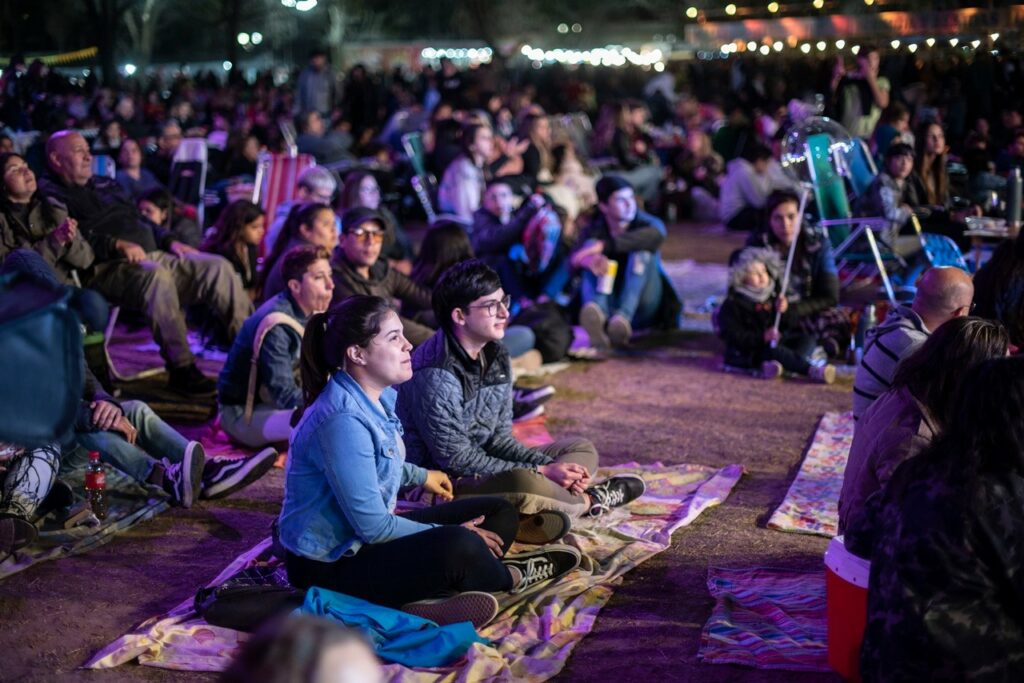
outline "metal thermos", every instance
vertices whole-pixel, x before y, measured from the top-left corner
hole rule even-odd
[[[1009,175],[1007,185],[1007,205],[1006,216],[1008,228],[1014,231],[1020,230],[1021,224],[1022,181],[1021,169],[1018,167],[1012,170]]]

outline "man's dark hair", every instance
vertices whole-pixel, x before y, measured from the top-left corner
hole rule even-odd
[[[299,245],[287,251],[283,257],[282,266],[282,279],[286,283],[292,280],[297,280],[301,281],[304,275],[317,260],[330,260],[330,252],[324,247],[312,245]]]
[[[899,142],[901,143],[895,143],[889,146],[886,151],[885,156],[886,161],[898,156],[914,156],[914,149],[910,144]]]
[[[434,288],[432,295],[432,307],[439,325],[448,332],[453,332],[452,312],[456,309],[465,309],[470,304],[481,297],[491,294],[501,288],[502,284],[499,276],[491,267],[478,259],[471,259],[453,265],[443,273]]]

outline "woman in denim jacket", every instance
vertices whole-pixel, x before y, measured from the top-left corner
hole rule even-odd
[[[580,558],[578,550],[559,545],[514,557],[503,557],[515,538],[519,522],[515,507],[500,498],[478,497],[416,510],[402,516],[394,514],[399,487],[419,486],[450,501],[453,489],[446,474],[406,463],[401,424],[394,412],[396,393],[392,386],[412,377],[411,344],[405,339],[400,318],[383,298],[356,295],[309,319],[302,347],[302,380],[306,408],[292,435],[280,525],[280,539],[286,550],[286,565],[290,582],[298,588],[318,586],[418,614],[442,624],[469,620],[479,627],[497,613],[497,600],[489,593],[523,589],[576,568]]]

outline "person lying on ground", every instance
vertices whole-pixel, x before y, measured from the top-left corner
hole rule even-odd
[[[433,291],[433,307],[441,328],[413,353],[413,378],[400,387],[397,411],[406,432],[409,460],[422,466],[437,467],[454,477],[455,497],[500,496],[514,503],[524,516],[523,526],[536,525],[536,515],[553,510],[574,516],[603,514],[613,507],[628,503],[644,492],[644,480],[634,475],[618,476],[596,485],[591,479],[598,466],[598,454],[592,442],[581,438],[562,439],[541,448],[528,448],[512,436],[512,377],[508,354],[500,343],[509,321],[509,300],[496,273],[478,259],[457,264],[446,271]]]
[[[291,432],[290,425],[294,410],[302,406],[302,391],[296,380],[304,329],[311,315],[328,310],[333,289],[328,251],[321,246],[296,246],[284,255],[282,272],[289,288],[264,303],[243,325],[233,343],[218,380],[218,401],[221,428],[234,440],[249,447],[255,448],[288,441]]]
[[[858,422],[843,478],[843,486],[839,498],[839,530],[842,534],[856,515],[861,514],[868,497],[885,486],[897,465],[925,449],[953,421],[952,408],[970,369],[989,359],[1006,356],[1010,339],[1001,323],[965,316],[948,320],[929,336],[922,346],[900,363],[890,389],[871,405]]]
[[[859,419],[879,396],[890,389],[899,362],[917,350],[933,331],[951,318],[967,315],[971,312],[974,287],[970,276],[957,267],[931,268],[923,275],[911,306],[902,305],[890,310],[883,323],[867,332],[862,360],[856,371],[853,387],[853,412],[855,419]]]
[[[622,178],[613,175],[604,177],[597,183],[598,211],[582,232],[579,247],[570,258],[571,264],[582,272],[580,324],[586,329],[592,346],[601,350],[627,346],[634,330],[657,328],[674,329],[678,327],[681,304],[675,289],[662,269],[660,249],[667,234],[664,224],[654,216],[637,210],[636,198],[632,187]],[[610,288],[599,286],[599,280],[609,279]],[[610,263],[616,263],[614,272],[610,270]]]
[[[801,331],[796,318],[790,314],[790,307],[787,297],[779,292],[780,286],[779,278],[782,266],[775,251],[764,247],[748,247],[740,252],[730,271],[730,285],[727,297],[717,312],[719,335],[726,344],[724,361],[727,366],[756,369],[764,379],[777,379],[785,372],[806,376],[816,381],[831,384],[835,378],[835,368],[831,365],[811,362],[810,357],[815,345],[814,338]],[[779,327],[774,326],[778,315]]]
[[[83,284],[98,291],[113,303],[146,314],[169,372],[169,386],[174,391],[190,395],[209,394],[215,389],[215,383],[197,369],[189,344],[183,305],[204,304],[224,323],[229,336],[233,337],[252,310],[252,304],[231,264],[220,256],[204,254],[172,238],[169,233],[143,219],[137,209],[113,180],[93,176],[88,145],[79,133],[65,129],[52,135],[45,146],[49,172],[40,185],[43,193],[64,203],[93,249],[96,259],[90,277]]]
[[[395,386],[412,377],[411,344],[404,338],[401,321],[384,298],[355,295],[310,318],[303,341],[302,374],[305,407],[291,442],[279,527],[289,582],[298,589],[317,586],[411,612],[443,624],[469,620],[479,627],[498,612],[493,592],[521,591],[574,569],[581,562],[578,550],[567,546],[551,546],[516,557],[505,557],[519,529],[515,508],[504,499],[482,496],[395,514],[399,487],[417,485],[447,501],[453,497],[452,483],[443,471],[426,469],[407,461],[401,425],[395,413]]]

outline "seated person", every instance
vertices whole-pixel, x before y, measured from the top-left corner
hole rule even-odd
[[[494,152],[494,136],[491,129],[486,125],[468,124],[462,128],[462,145],[463,153],[447,166],[438,190],[438,207],[441,212],[451,214],[467,225],[472,223],[474,213],[480,206],[486,182],[484,169]]]
[[[313,202],[294,206],[263,264],[261,294],[263,302],[287,289],[282,273],[284,254],[297,246],[319,246],[331,252],[338,244],[339,236],[338,222],[332,209],[327,205]]]
[[[634,329],[677,328],[682,303],[661,267],[660,247],[667,233],[664,224],[656,217],[638,210],[633,189],[626,181],[616,176],[605,176],[597,184],[598,212],[581,233],[581,246],[571,256],[571,265],[582,270],[582,279],[580,323],[586,330],[593,346],[602,349],[627,345]],[[611,293],[599,291],[598,280],[607,276],[611,260],[618,264]]]
[[[168,190],[161,188],[155,188],[141,194],[136,201],[140,214],[149,220],[155,225],[167,231],[173,239],[198,249],[203,237],[202,232],[192,217],[188,216]]]
[[[510,184],[500,179],[489,183],[483,199],[483,206],[473,214],[472,243],[476,255],[499,273],[506,291],[513,299],[513,313],[517,313],[524,300],[532,301],[542,296],[552,300],[558,299],[569,280],[569,269],[562,241],[562,231],[558,216],[540,193],[531,195],[517,211],[513,211],[514,196]]]
[[[118,156],[118,163],[116,173],[116,182],[128,196],[136,200],[148,191],[164,188],[150,170],[142,165],[143,159],[142,149],[137,141],[133,139],[127,139],[121,145]]]
[[[67,130],[52,134],[45,147],[50,171],[41,186],[44,193],[63,202],[93,248],[96,258],[91,277],[85,284],[128,309],[146,313],[170,375],[168,384],[172,390],[190,395],[211,393],[216,385],[196,367],[188,340],[183,304],[200,303],[208,305],[216,317],[224,322],[230,336],[234,336],[252,309],[252,304],[231,264],[219,256],[203,254],[171,237],[167,232],[143,219],[114,181],[93,176],[88,145],[79,133]]]
[[[963,252],[969,250],[972,243],[963,234],[967,228],[966,221],[967,216],[981,216],[981,207],[974,205],[962,208],[954,208],[949,186],[949,176],[947,166],[949,149],[946,143],[945,133],[939,123],[931,121],[920,127],[917,134],[917,151],[914,161],[914,170],[910,177],[910,182],[914,187],[914,194],[920,203],[912,207],[921,215],[922,229],[926,232],[944,235],[954,240]]]
[[[995,161],[997,173],[1004,175],[1010,173],[1013,169],[1018,168],[1024,170],[1024,128],[1018,128],[1012,131],[1009,141],[1006,147],[998,153]]]
[[[302,405],[302,392],[296,380],[303,331],[311,315],[328,309],[334,285],[331,278],[330,255],[325,248],[307,245],[295,247],[284,255],[282,272],[288,288],[267,300],[243,325],[231,348],[219,377],[218,394],[221,428],[235,441],[254,448],[273,443],[286,442],[290,434],[290,422],[293,411]]]
[[[497,613],[497,601],[486,593],[521,590],[574,569],[580,562],[579,550],[556,545],[516,557],[504,557],[517,535],[518,521],[515,509],[506,500],[483,496],[394,514],[399,487],[416,485],[446,500],[452,499],[452,485],[445,472],[425,469],[406,460],[406,449],[395,409],[395,385],[412,377],[411,344],[403,337],[401,321],[383,298],[355,295],[310,318],[303,341],[302,368],[305,409],[292,438],[279,526],[289,583],[299,589],[317,586],[424,616],[442,624],[471,620],[479,628]],[[474,620],[471,607],[485,614]]]
[[[957,317],[945,322],[911,355],[900,364],[890,389],[871,405],[858,422],[846,467],[839,502],[839,530],[842,534],[856,515],[861,514],[868,497],[885,486],[897,465],[922,451],[953,422],[952,408],[969,370],[987,360],[1007,355],[1009,341],[1005,328],[1000,324],[973,317]]]
[[[729,161],[726,166],[726,174],[721,184],[719,199],[719,217],[729,230],[755,231],[763,226],[764,210],[768,197],[776,190],[790,190],[794,184],[782,172],[778,162],[773,158],[771,150],[758,142],[751,135],[744,146],[740,156]]]
[[[157,149],[144,160],[145,167],[152,173],[159,183],[165,187],[169,185],[174,156],[183,139],[182,125],[174,118],[169,118],[160,125],[157,137]]]
[[[332,172],[321,166],[313,166],[306,169],[299,174],[293,199],[277,205],[273,220],[268,228],[265,239],[268,244],[272,245],[276,243],[278,236],[294,206],[310,203],[316,203],[330,205],[337,188],[337,182]],[[340,219],[337,226],[340,233]]]
[[[394,215],[381,201],[381,189],[373,173],[363,170],[356,170],[348,173],[344,178],[343,189],[340,195],[337,207],[340,216],[351,209],[361,207],[379,212],[386,223],[386,231],[394,237],[383,253],[393,267],[401,267],[403,273],[408,274],[414,257],[414,248],[411,240]]]
[[[860,660],[860,673],[865,680],[925,681],[930,680],[1015,680],[1024,659],[1024,620],[1017,589],[1021,573],[1020,540],[1024,534],[1024,497],[1020,419],[1024,406],[1024,358],[993,359],[969,371],[962,390],[954,397],[953,420],[946,430],[928,449],[897,467],[886,487],[869,500],[870,531],[859,538],[847,531],[846,546],[870,560],[866,626]]]
[[[837,357],[849,348],[851,323],[849,315],[839,307],[839,277],[830,242],[813,230],[801,229],[801,219],[799,215],[799,197],[795,194],[786,190],[773,192],[767,199],[765,211],[768,218],[766,229],[752,234],[748,240],[747,245],[771,248],[778,255],[780,262],[785,263],[793,240],[798,239],[785,298],[792,328],[813,339],[815,345],[823,345],[829,357]]]
[[[571,515],[598,515],[641,496],[645,487],[642,479],[633,475],[614,477],[600,484],[592,484],[591,476],[598,466],[598,454],[592,443],[582,438],[563,439],[539,448],[528,448],[512,437],[512,375],[507,351],[500,344],[509,320],[509,300],[496,273],[477,259],[454,265],[446,271],[432,293],[433,308],[441,329],[413,353],[413,378],[400,387],[397,413],[405,429],[409,461],[426,466],[436,466],[455,477],[455,497],[498,495],[515,503],[522,514],[532,515],[553,509]],[[527,517],[523,525],[534,524]]]
[[[173,505],[189,508],[200,497],[210,499],[227,496],[253,483],[269,471],[277,458],[276,450],[268,449],[247,458],[216,457],[207,459],[201,442],[189,440],[157,416],[147,404],[137,400],[118,402],[106,393],[86,368],[86,383],[82,402],[75,428],[75,442],[81,447],[68,453],[61,464],[61,472],[82,469],[87,465],[86,455],[90,450],[99,452],[101,462],[112,465],[142,484],[162,490],[169,495]]]
[[[297,133],[296,144],[299,153],[312,155],[316,160],[318,164],[327,164],[351,158],[351,139],[334,132],[327,130],[320,113],[313,111],[308,111],[296,117],[296,127]]]
[[[914,212],[914,207],[920,204],[914,186],[908,179],[913,171],[914,151],[910,145],[901,142],[890,145],[886,153],[883,168],[864,194],[857,202],[857,214],[863,216],[882,217],[889,221],[891,226],[888,234],[883,236],[885,242],[894,248],[897,244],[896,239],[902,229],[908,225]]]
[[[785,371],[809,377],[816,381],[831,384],[835,378],[835,367],[830,365],[813,365],[808,361],[816,340],[800,330],[787,298],[779,292],[779,278],[782,267],[778,257],[772,249],[761,247],[748,247],[741,251],[730,270],[730,286],[728,294],[717,314],[719,333],[726,345],[724,360],[727,365],[743,368],[757,368],[765,379],[777,379]],[[779,328],[775,330],[775,320],[779,317]]]
[[[265,216],[263,211],[258,205],[246,200],[236,200],[222,211],[201,247],[204,252],[217,254],[227,259],[233,265],[250,297],[255,300],[258,296],[257,260],[259,246],[262,242],[265,230]]]
[[[332,256],[332,266],[335,289],[333,301],[338,302],[356,294],[379,296],[390,301],[395,299],[414,309],[423,309],[429,305],[430,295],[428,291],[417,285],[407,276],[389,266],[387,259],[381,257],[385,241],[389,239],[385,220],[378,212],[364,208],[355,208],[343,215],[344,228],[339,246]],[[409,319],[402,318],[406,337],[416,346],[428,339],[434,332],[432,328]]]
[[[61,447],[56,443],[34,448],[26,448],[0,442],[0,462],[2,466],[3,476],[0,480],[0,562],[4,562],[12,553],[34,542],[38,536],[38,529],[35,524],[35,518],[57,480],[57,472],[60,466]]]
[[[973,282],[975,292],[974,299],[974,314],[986,318],[1000,321],[1008,330],[1012,344],[1018,347],[1024,347],[1024,239],[1019,234],[1015,240],[1005,240],[995,249],[991,258],[983,264],[975,274]]]
[[[63,284],[74,284],[72,271],[89,269],[95,259],[92,248],[79,232],[77,221],[68,217],[66,208],[56,200],[45,197],[37,191],[35,175],[20,155],[11,152],[0,154],[0,170],[3,174],[3,181],[0,187],[0,262],[11,252],[20,248],[28,248],[40,255],[57,274]]]
[[[974,290],[970,276],[956,267],[931,268],[923,275],[911,306],[902,305],[890,310],[883,323],[867,332],[861,362],[856,371],[853,388],[853,412],[855,419],[859,419],[876,399],[891,388],[898,363],[918,349],[933,331],[950,319],[970,314]]]

